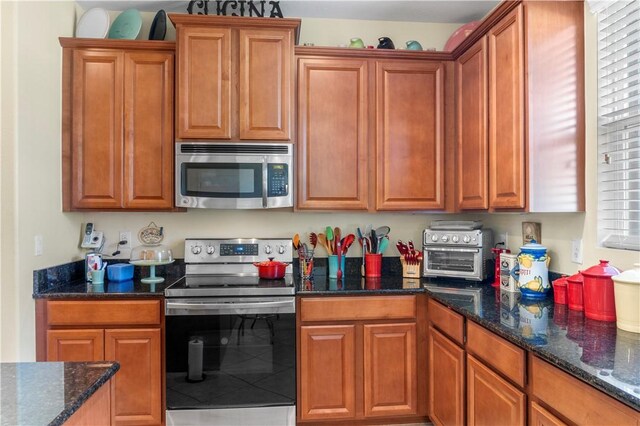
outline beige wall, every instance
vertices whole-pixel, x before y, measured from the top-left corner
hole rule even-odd
[[[19,5],[0,0],[1,42],[1,127],[0,173],[2,213],[0,217],[0,310],[0,361],[33,360],[35,356],[34,303],[32,297],[32,270],[77,259],[81,253],[77,248],[81,223],[92,220],[98,229],[105,231],[109,244],[107,251],[112,251],[119,231],[129,230],[135,233],[152,220],[165,227],[167,244],[181,257],[183,238],[197,236],[289,236],[296,232],[303,234],[332,224],[352,233],[356,226],[388,224],[392,229],[392,239],[420,241],[421,231],[432,219],[479,218],[496,230],[508,233],[511,248],[516,251],[521,242],[521,222],[526,220],[542,222],[543,243],[549,246],[553,257],[552,270],[568,273],[575,271],[579,265],[571,264],[569,252],[571,238],[584,238],[584,264],[591,265],[600,257],[608,258],[622,268],[629,268],[639,258],[638,253],[596,248],[596,229],[595,218],[597,198],[595,171],[596,100],[595,95],[595,20],[587,13],[587,214],[487,214],[459,216],[412,214],[297,213],[289,211],[232,211],[192,210],[186,213],[61,213],[60,174],[61,53],[57,37],[73,35],[76,7],[74,2],[25,2]],[[374,24],[346,23],[338,20],[305,20],[303,24],[303,41],[330,45],[343,43],[355,34],[371,44],[382,31]],[[408,30],[412,33],[393,32],[386,26],[383,32],[399,44],[410,38],[419,40],[425,46],[442,47],[451,32],[452,27],[424,24],[380,23],[379,26],[395,25],[397,30]],[[34,256],[34,235],[44,236],[44,256]],[[423,28],[425,39],[416,36],[411,28]],[[145,13],[145,28],[154,15]],[[392,246],[386,254],[396,255]],[[360,250],[356,248],[350,254],[357,256]],[[143,27],[142,34],[146,37],[148,30]]]

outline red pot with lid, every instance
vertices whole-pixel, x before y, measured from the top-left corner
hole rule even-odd
[[[586,318],[602,321],[616,321],[614,286],[611,277],[621,273],[618,269],[610,265],[608,261],[600,259],[600,263],[585,270],[582,273],[584,277],[583,290],[584,309]]]
[[[579,311],[583,311],[583,275],[579,272],[567,278],[567,302],[569,310]]]
[[[286,263],[272,260],[275,258],[269,258],[269,261],[257,262],[253,264],[258,268],[259,277],[263,279],[281,279],[285,277],[286,267],[290,264]]]

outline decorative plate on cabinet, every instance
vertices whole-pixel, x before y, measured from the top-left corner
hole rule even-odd
[[[156,14],[150,28],[149,36],[149,40],[164,40],[166,33],[166,12],[161,9]]]
[[[110,19],[108,12],[102,8],[92,8],[85,12],[80,18],[76,27],[75,36],[79,38],[99,38],[104,39],[107,35],[109,31]]]
[[[131,8],[124,11],[117,17],[113,23],[109,32],[109,39],[136,39],[140,31],[142,24],[142,20],[139,10]]]

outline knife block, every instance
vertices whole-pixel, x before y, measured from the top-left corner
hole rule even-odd
[[[420,278],[421,265],[421,261],[415,264],[407,264],[403,256],[400,259],[402,267],[403,274],[401,275],[405,278]]]

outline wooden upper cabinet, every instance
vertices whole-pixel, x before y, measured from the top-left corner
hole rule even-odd
[[[64,211],[83,210],[173,210],[173,150],[174,142],[173,119],[174,54],[175,46],[173,42],[60,38],[63,49],[62,114],[62,183]]]
[[[298,358],[300,376],[298,389],[299,413],[299,420],[349,419],[355,417],[356,403],[356,349],[355,345],[356,333],[356,325],[322,325],[320,326],[301,326],[300,331],[300,351]]]
[[[122,184],[123,168],[122,145],[123,95],[124,54],[120,51],[75,50],[72,54],[73,59],[71,82],[73,112],[71,132],[71,203],[74,208],[122,208]]]
[[[416,323],[401,324],[364,324],[364,412],[366,417],[417,415],[417,371],[416,348]]]
[[[440,62],[426,61],[377,61],[376,69],[376,210],[426,210],[444,209],[444,64]]]
[[[303,58],[298,60],[298,79],[297,196],[297,209],[327,209],[366,210],[368,206],[368,141],[367,136],[368,114],[368,64],[366,60],[343,58]]]
[[[124,119],[124,208],[172,208],[174,203],[173,196],[173,148],[174,144],[173,131],[173,73],[174,54],[170,52],[133,52],[125,54]]]
[[[104,345],[103,330],[99,329],[76,329],[72,330],[47,330],[47,344],[46,361],[79,362],[100,361],[104,360]]]
[[[487,42],[485,36],[456,60],[456,84],[457,106],[456,120],[457,130],[457,167],[456,171],[457,189],[457,207],[462,210],[481,209],[488,209],[489,205],[488,192],[488,122],[487,111],[488,107],[487,90]]]
[[[231,43],[231,28],[209,28],[184,26],[177,31],[177,59],[178,65],[177,88],[177,138],[198,138],[231,139],[231,80],[232,76]]]
[[[178,73],[177,78],[177,129],[176,134],[178,139],[265,140],[278,140],[287,141],[291,139],[294,96],[294,46],[301,20],[297,19],[260,18],[205,15],[169,14],[176,28]]]
[[[429,355],[428,359],[429,389],[429,415],[432,421],[440,426],[464,425],[465,403],[465,351],[434,328],[429,327]]]
[[[524,107],[524,51],[523,6],[519,5],[488,31],[489,68],[489,206],[498,209],[521,209],[526,207],[525,171],[525,145],[524,130],[525,126]]]
[[[113,425],[158,425],[162,423],[162,392],[161,388],[162,374],[161,351],[161,331],[158,327],[150,329],[105,329],[105,360],[117,360],[120,364],[120,370],[111,380],[112,394],[117,397],[112,398],[112,407],[111,412]]]
[[[257,29],[239,29],[240,54],[239,59],[240,92],[239,111],[239,139],[289,140],[293,90],[292,86],[293,52],[293,31],[272,29],[265,30]]]

